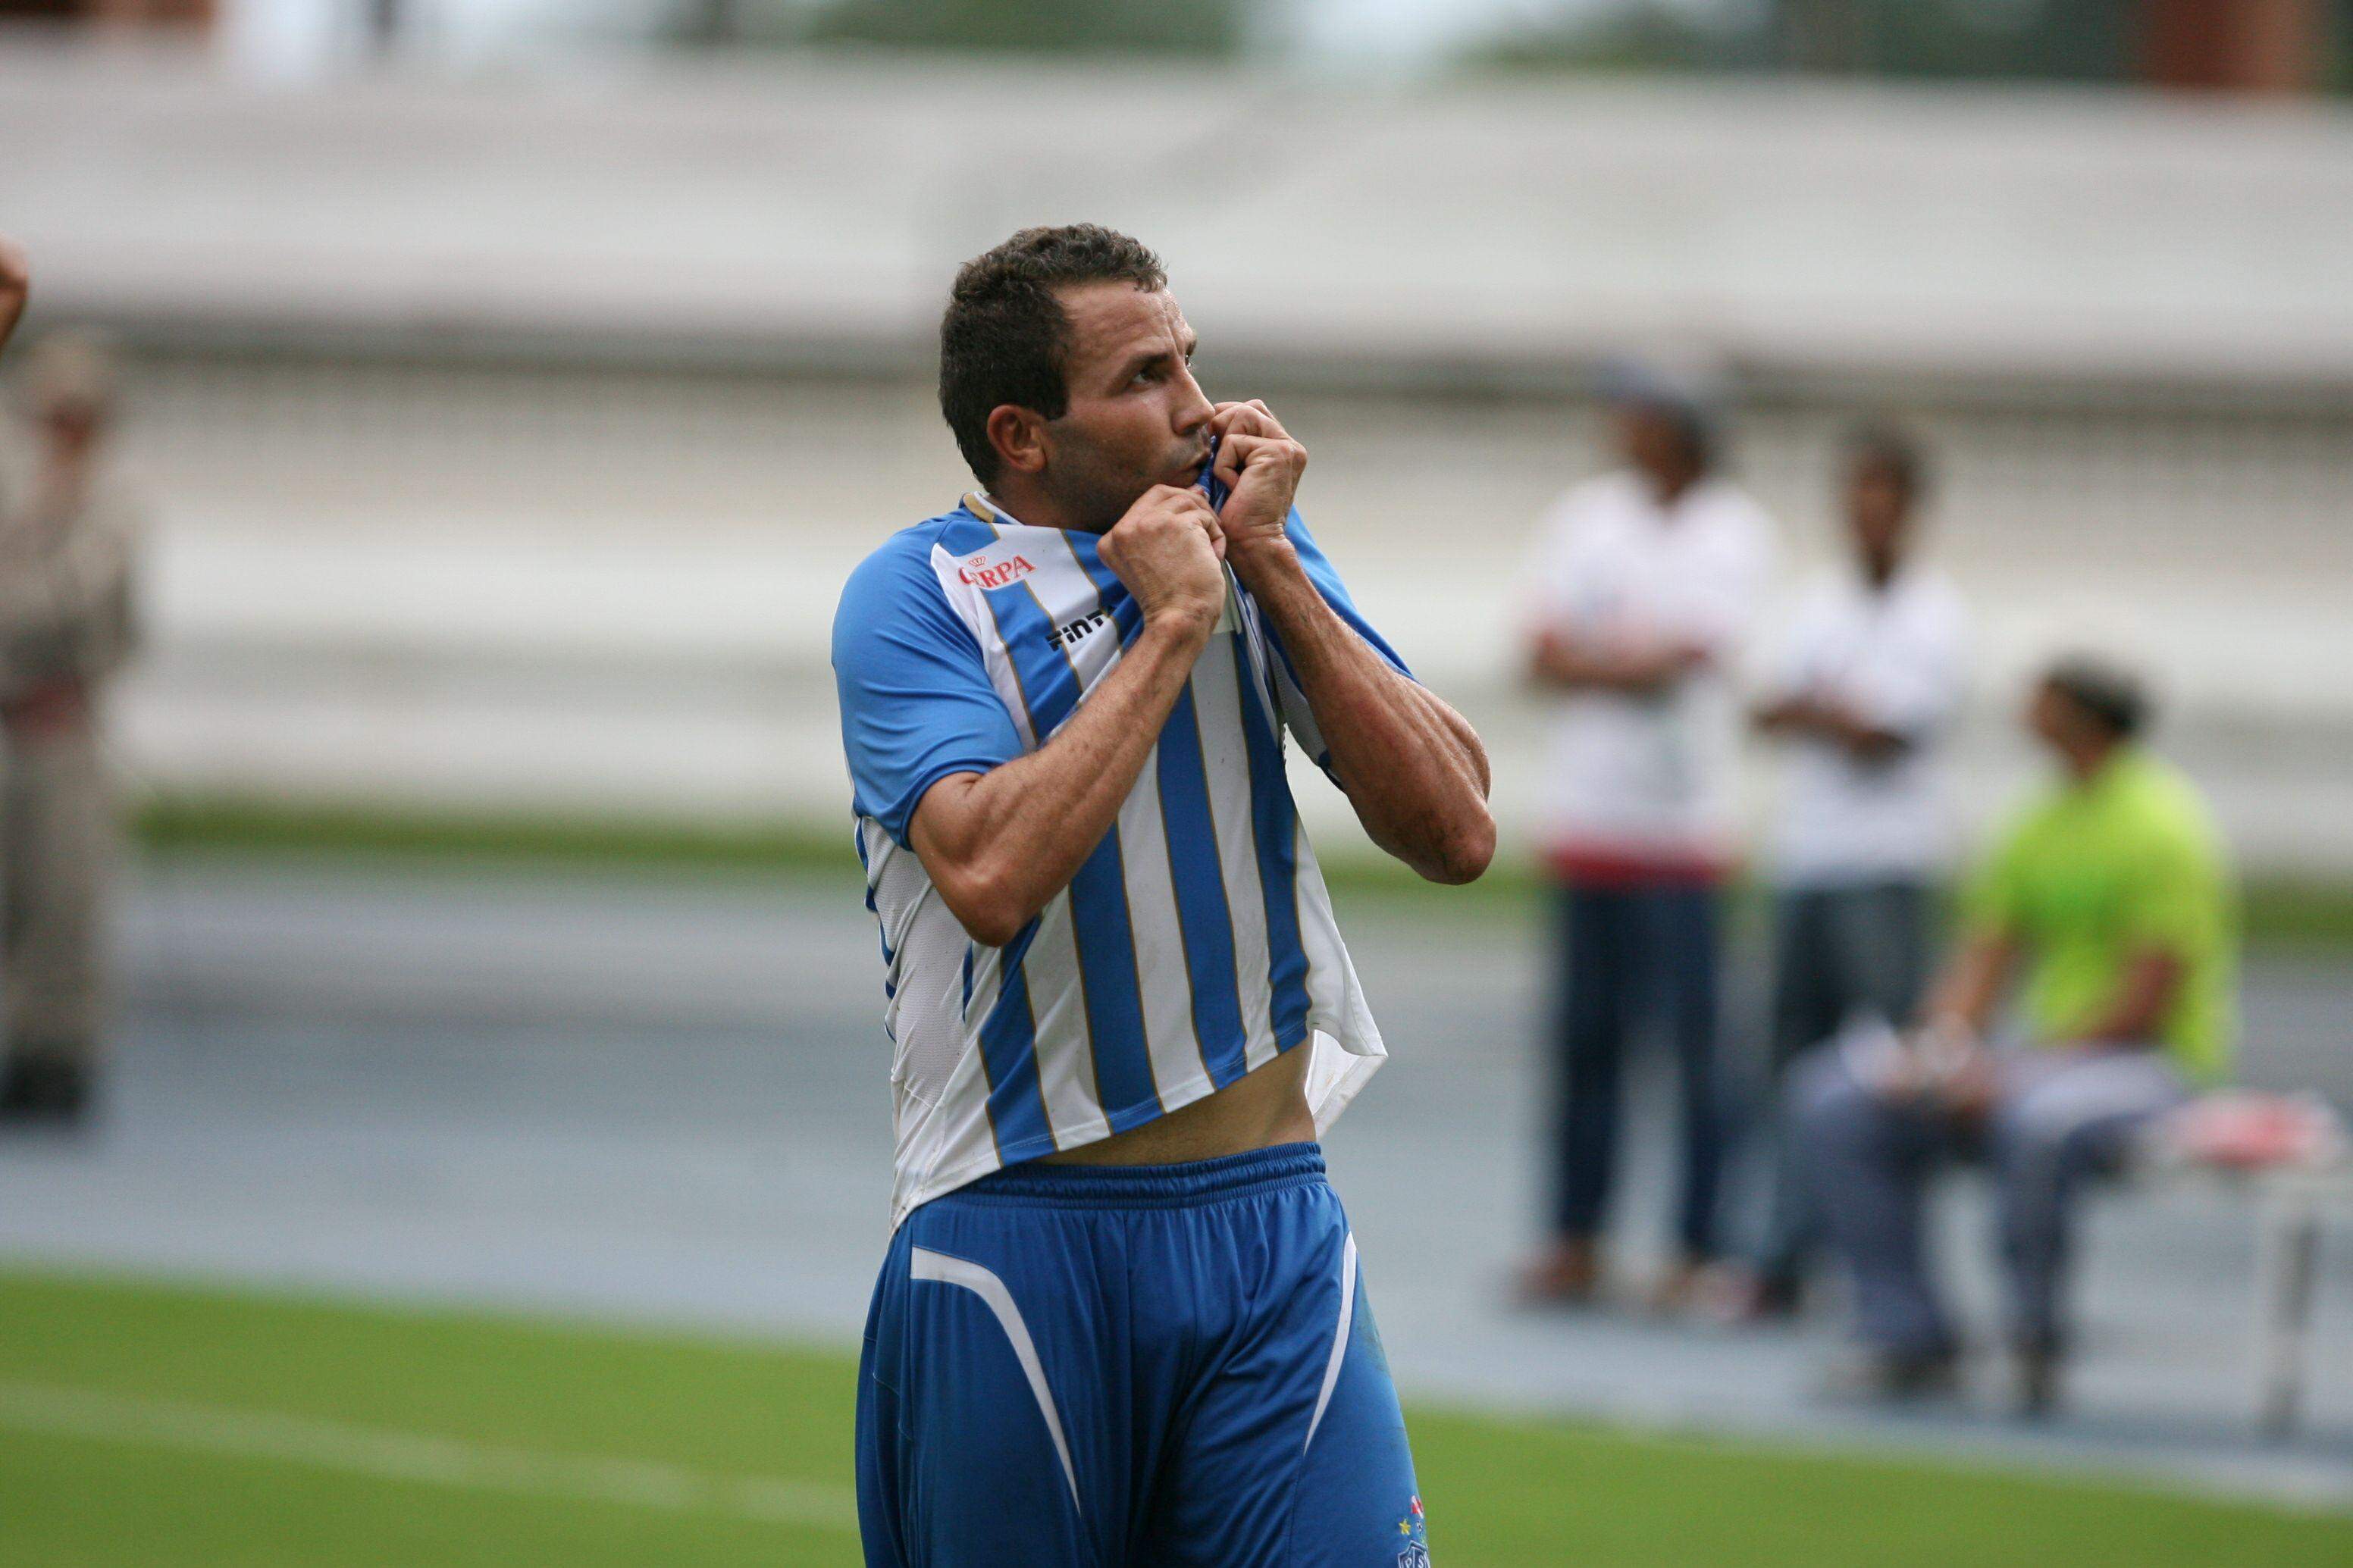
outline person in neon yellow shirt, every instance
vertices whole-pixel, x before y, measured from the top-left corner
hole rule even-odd
[[[1954,1384],[1959,1343],[1930,1280],[1920,1217],[1926,1184],[1943,1158],[1957,1152],[1982,1156],[1994,1173],[2021,1408],[2038,1415],[2053,1405],[2065,1346],[2063,1289],[2072,1213],[2084,1179],[2119,1163],[2138,1128],[2228,1072],[2234,1026],[2235,910],[2226,856],[2198,791],[2182,774],[2139,746],[2147,707],[2137,680],[2098,661],[2075,658],[2054,667],[2036,687],[2026,723],[2060,763],[2059,776],[2002,830],[1963,899],[1961,939],[1914,1033],[1904,1038],[1856,1030],[1807,1066],[1794,1089],[1810,1170],[1834,1246],[1852,1279],[1862,1351],[1855,1379],[1865,1391],[1892,1397],[1936,1392]],[[2022,970],[2021,1047],[1998,1050],[1984,1043]]]

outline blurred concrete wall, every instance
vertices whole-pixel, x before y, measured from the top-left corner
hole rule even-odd
[[[647,813],[831,815],[844,799],[824,645],[839,583],[883,531],[948,505],[967,483],[923,382],[744,374],[224,361],[200,356],[145,360],[132,426],[151,482],[169,500],[152,587],[162,635],[124,703],[126,753],[153,787]],[[2275,866],[2353,866],[2353,701],[2329,674],[2348,668],[2353,537],[2337,508],[2353,488],[2353,422],[2315,411],[2103,405],[2046,410],[1913,403],[1945,469],[1930,545],[1969,590],[1978,623],[1979,668],[1966,804],[1979,816],[2016,786],[2025,762],[2005,721],[2026,670],[2062,646],[2120,647],[2158,671],[2171,711],[2165,742],[2211,783],[2250,858]],[[1528,523],[1555,490],[1597,464],[1598,411],[1580,399],[1318,392],[1226,376],[1208,364],[1212,390],[1268,391],[1314,454],[1304,502],[1370,614],[1495,742],[1502,807],[1517,823],[1535,789],[1535,710],[1513,690],[1512,583]],[[1790,395],[1751,405],[1739,445],[1741,470],[1786,524],[1785,589],[1831,561],[1829,458],[1849,400]],[[1312,784],[1328,819],[1338,801]]]
[[[160,502],[153,650],[121,701],[123,762],[142,787],[571,809],[837,818],[845,797],[822,644],[841,576],[884,531],[948,504],[965,481],[929,398],[926,337],[953,264],[1020,221],[1095,216],[1134,228],[1168,254],[1213,392],[1270,395],[1314,454],[1304,503],[1373,616],[1494,741],[1505,819],[1523,822],[1535,784],[1535,715],[1512,687],[1511,583],[1527,525],[1549,496],[1598,462],[1587,371],[1599,353],[1666,341],[1722,353],[1747,389],[1738,461],[1788,531],[1786,586],[1827,560],[1831,442],[1857,410],[1905,412],[1942,453],[1935,544],[1976,603],[1982,667],[1966,763],[1971,813],[1990,810],[2029,765],[2005,721],[2023,671],[2057,646],[2111,646],[2153,667],[2171,712],[2164,742],[2210,782],[2251,861],[2349,872],[2353,864],[2353,120],[2045,97],[1613,88],[1373,98],[1268,83],[839,68],[556,84],[376,81],[258,96],[182,64],[0,55],[0,217],[36,249],[44,313],[113,322],[135,351],[129,438]]]

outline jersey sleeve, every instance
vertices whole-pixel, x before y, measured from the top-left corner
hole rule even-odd
[[[1294,507],[1286,522],[1286,531],[1309,578],[1325,603],[1395,670],[1411,679],[1412,672],[1400,657],[1358,610],[1345,584]],[[1284,725],[1315,764],[1329,773],[1329,747],[1323,739],[1292,660],[1271,624],[1266,625],[1277,699]]]
[[[844,589],[833,627],[831,656],[856,812],[877,819],[895,841],[906,847],[911,819],[923,795],[942,778],[955,773],[984,773],[1022,754],[1021,738],[988,677],[979,644],[948,603],[926,558],[916,550],[894,544],[862,563]]]

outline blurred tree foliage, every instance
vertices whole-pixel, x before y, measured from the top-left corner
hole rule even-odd
[[[681,0],[670,31],[680,41],[707,45],[864,44],[904,49],[1056,55],[1181,55],[1198,58],[1231,56],[1241,42],[1240,0]]]
[[[1770,7],[1767,47],[1773,63],[1790,69],[1936,79],[2001,78],[2107,81],[2128,77],[2134,67],[2138,0],[1777,0]]]
[[[1740,66],[1756,51],[1756,28],[1737,21],[1728,24],[1700,20],[1688,6],[1636,0],[1615,9],[1512,28],[1472,48],[1465,62],[1475,68],[1538,72],[1555,70],[1679,72]]]

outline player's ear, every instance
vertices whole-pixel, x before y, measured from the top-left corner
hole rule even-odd
[[[1009,404],[997,405],[989,415],[986,428],[992,446],[1005,468],[1032,475],[1042,470],[1047,461],[1043,418],[1033,410]]]

